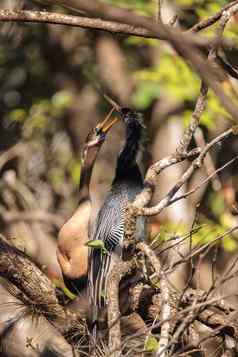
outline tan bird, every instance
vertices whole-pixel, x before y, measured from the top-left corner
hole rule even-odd
[[[106,137],[107,133],[110,129],[118,120],[118,118],[110,118],[114,109],[112,109],[104,121],[100,123],[90,131],[82,150],[82,163],[79,190],[79,206],[72,216],[62,227],[58,235],[57,258],[62,270],[66,286],[73,292],[78,293],[84,286],[86,288],[88,259],[88,248],[85,244],[89,238],[89,226],[91,211],[91,199],[89,189],[90,181],[94,164],[96,160],[99,151]]]

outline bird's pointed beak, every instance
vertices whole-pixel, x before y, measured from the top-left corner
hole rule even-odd
[[[99,123],[96,128],[98,130],[105,134],[109,131],[114,124],[119,121],[119,118],[117,117],[112,117],[111,119],[111,116],[114,110],[114,108],[113,107],[103,122]]]

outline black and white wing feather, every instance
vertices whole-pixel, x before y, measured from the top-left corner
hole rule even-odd
[[[124,192],[121,195],[117,196],[117,200],[114,199],[114,195],[110,194],[106,200],[100,211],[97,219],[96,228],[93,238],[95,240],[102,240],[108,253],[104,254],[101,250],[92,249],[90,253],[90,266],[89,289],[89,293],[94,306],[102,307],[105,303],[105,295],[107,280],[109,274],[114,264],[121,255],[121,243],[123,239],[124,231],[124,216],[126,199]]]

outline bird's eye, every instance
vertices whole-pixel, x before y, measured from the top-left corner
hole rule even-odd
[[[95,133],[96,135],[100,134],[101,131],[102,130],[96,127],[95,129]]]

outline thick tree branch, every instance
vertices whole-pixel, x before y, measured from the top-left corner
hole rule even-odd
[[[6,242],[2,236],[0,236],[0,275],[14,284],[30,298],[35,303],[47,310],[48,308],[48,313],[54,316],[64,316],[65,314],[63,308],[59,304],[56,296],[54,287],[51,282],[41,270],[24,254],[20,251]]]
[[[152,32],[140,27],[133,26],[122,23],[111,21],[101,20],[103,19],[68,15],[60,13],[53,13],[45,11],[38,11],[16,10],[0,10],[0,21],[4,22],[8,22],[10,21],[14,22],[37,23],[42,23],[60,25],[71,26],[95,30],[101,30],[113,33],[120,34],[129,35],[133,35],[146,38],[152,38],[163,39],[163,36],[155,36]],[[204,41],[201,39],[201,43]]]
[[[122,22],[110,21],[99,18],[84,17],[80,16],[69,15],[61,13],[42,11],[16,10],[7,10],[3,9],[5,10],[0,10],[0,22],[11,22],[34,23],[42,23],[56,25],[60,25],[77,27],[94,30],[99,30],[117,34],[132,36],[136,36],[146,38],[151,38],[161,40],[165,40],[164,36],[160,34],[156,34],[151,31],[139,26],[129,25]],[[195,35],[188,34],[186,35],[192,43],[200,47],[206,47],[213,43],[213,39],[209,39]]]

